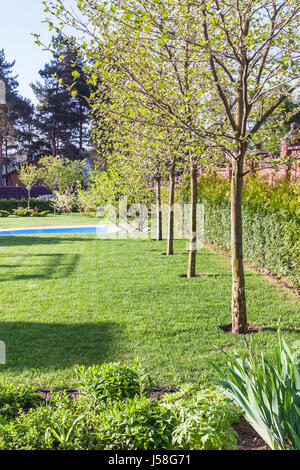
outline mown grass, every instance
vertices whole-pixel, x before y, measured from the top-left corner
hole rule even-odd
[[[165,243],[148,240],[101,240],[92,235],[0,236],[0,339],[7,344],[7,365],[0,367],[5,378],[12,382],[29,382],[37,386],[73,386],[73,365],[78,364],[90,364],[121,360],[129,361],[137,357],[147,365],[157,384],[166,385],[172,382],[174,374],[182,381],[209,382],[213,376],[212,360],[225,368],[227,360],[225,353],[214,348],[221,348],[227,353],[235,348],[241,352],[244,348],[243,337],[222,332],[217,326],[230,322],[231,286],[230,264],[228,258],[205,247],[198,254],[198,272],[206,273],[207,277],[188,280],[179,276],[186,272],[187,256],[185,240],[176,241],[176,250],[179,254],[172,257],[160,256],[165,249]],[[294,296],[279,286],[271,283],[256,273],[246,271],[249,322],[263,326],[262,332],[252,336],[256,351],[265,351],[267,357],[272,358],[277,341],[277,320],[281,317],[282,335],[290,345],[300,337],[300,317],[299,304]]]

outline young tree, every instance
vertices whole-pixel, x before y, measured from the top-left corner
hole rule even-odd
[[[44,156],[39,161],[39,170],[40,178],[44,184],[54,195],[58,193],[61,194],[67,191],[75,191],[76,188],[81,185],[84,180],[84,174],[83,170],[84,162],[75,161],[57,156],[54,157],[50,156]]]
[[[37,184],[40,178],[40,171],[38,167],[32,164],[23,164],[25,165],[21,165],[18,176],[19,176],[20,181],[24,184],[27,190],[28,194],[28,210],[30,207],[31,190],[34,185]]]
[[[296,87],[300,76],[298,63],[299,57],[299,36],[296,34],[300,8],[298,2],[289,0],[275,0],[271,2],[259,0],[245,0],[241,2],[226,2],[226,6],[216,0],[209,7],[206,1],[202,2],[200,18],[204,42],[198,45],[205,48],[214,86],[222,107],[218,112],[223,114],[226,124],[227,137],[223,141],[232,166],[231,199],[231,239],[232,261],[232,331],[236,333],[246,333],[248,328],[246,310],[245,283],[243,261],[242,202],[243,179],[245,172],[244,164],[250,143],[258,139],[258,134],[262,126],[269,118],[291,94]]]

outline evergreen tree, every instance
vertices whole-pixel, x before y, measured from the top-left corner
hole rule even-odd
[[[6,88],[6,106],[2,106],[0,124],[0,185],[3,186],[3,173],[8,171],[8,165],[20,159],[26,158],[31,153],[35,143],[35,128],[33,119],[34,113],[34,108],[30,100],[21,97],[18,92],[18,85],[17,76],[13,75],[13,69],[15,62],[7,62],[4,50],[0,50],[0,79],[4,81]]]
[[[17,77],[12,75],[12,69],[15,63],[15,62],[8,63],[6,59],[4,50],[2,49],[0,52],[0,80],[4,81],[6,89],[6,102],[9,104],[13,102],[16,94],[16,90],[18,86]],[[7,151],[7,134],[10,127],[7,118],[7,108],[4,106],[1,107],[0,124],[0,187],[4,186],[3,185],[3,168],[4,156]]]
[[[87,99],[91,93],[88,85],[84,69],[85,64],[84,59],[76,48],[72,39],[66,39],[61,36],[52,39],[53,51],[53,58],[51,62],[46,64],[43,70],[39,72],[43,81],[31,85],[39,103],[36,114],[36,120],[41,134],[51,148],[52,156],[60,155],[73,159],[80,159],[85,158],[89,136],[89,107]]]

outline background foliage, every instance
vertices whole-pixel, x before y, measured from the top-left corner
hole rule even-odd
[[[300,286],[300,211],[299,207],[300,195],[298,183],[282,180],[271,186],[264,179],[249,175],[244,184],[243,209],[243,219],[244,241],[243,247],[245,259],[258,267],[264,268],[290,280],[296,285]],[[199,202],[204,203],[205,209],[205,236],[206,240],[225,250],[230,251],[230,182],[214,175],[202,175],[198,182]],[[187,178],[183,183],[180,197],[182,201],[187,201],[189,190],[189,183]]]

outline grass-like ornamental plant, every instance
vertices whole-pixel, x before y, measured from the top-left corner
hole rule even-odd
[[[300,358],[299,351],[291,351],[279,334],[279,344],[274,365],[267,361],[261,353],[261,359],[257,359],[251,350],[245,360],[236,353],[231,357],[228,365],[229,379],[218,367],[214,366],[220,378],[217,383],[224,388],[227,394],[240,408],[249,423],[273,450],[287,450],[300,449]],[[245,345],[249,349],[248,343],[245,338]]]

